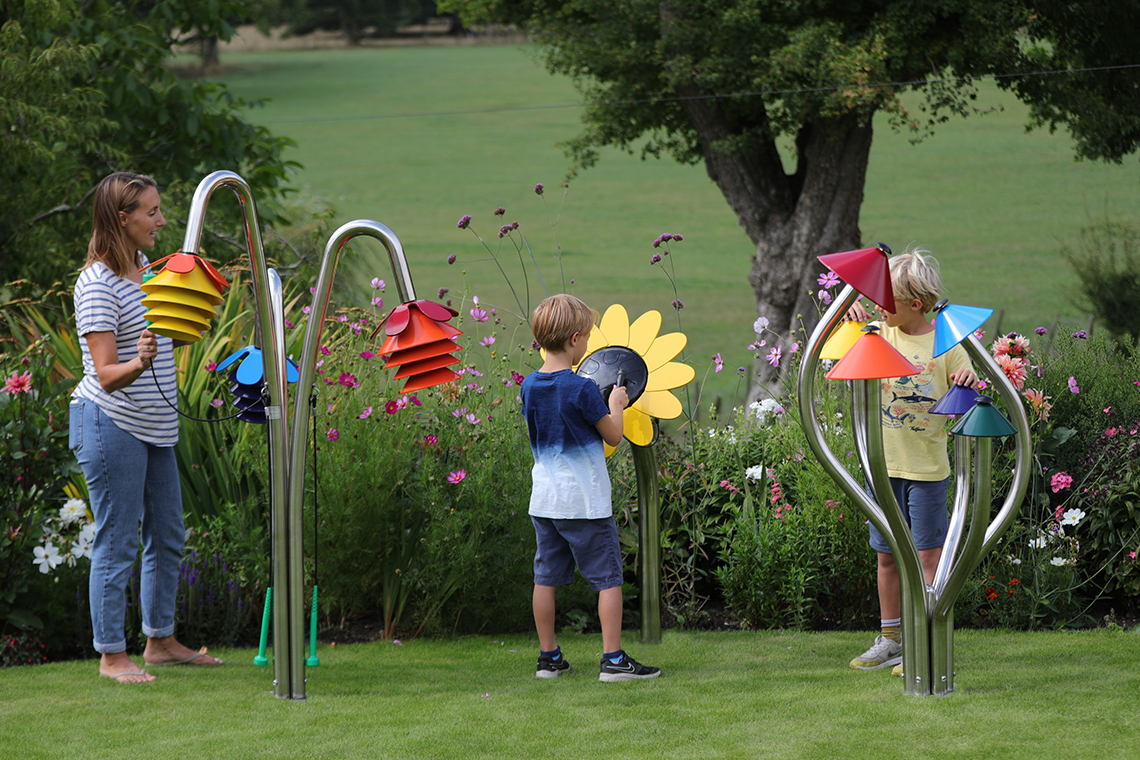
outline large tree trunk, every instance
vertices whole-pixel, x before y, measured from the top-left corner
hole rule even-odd
[[[804,128],[797,137],[797,169],[793,175],[785,173],[774,141],[767,141],[760,149],[750,153],[718,150],[718,142],[733,135],[715,99],[695,98],[683,101],[688,116],[698,134],[708,173],[737,215],[738,221],[757,248],[749,278],[755,294],[758,316],[768,318],[767,345],[755,363],[755,382],[749,393],[749,401],[766,394],[777,396],[782,393],[781,368],[771,366],[764,358],[769,347],[780,344],[785,358],[793,341],[802,344],[818,321],[816,277],[824,270],[816,256],[860,247],[859,215],[872,137],[870,117],[851,114],[832,120],[818,121]],[[679,95],[704,95],[695,88],[681,88]]]

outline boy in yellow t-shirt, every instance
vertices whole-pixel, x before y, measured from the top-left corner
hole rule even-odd
[[[978,379],[962,346],[932,359],[935,329],[927,316],[940,296],[942,286],[937,261],[925,250],[910,250],[889,260],[895,304],[894,314],[878,307],[880,335],[921,371],[917,376],[882,380],[881,407],[884,451],[891,486],[915,540],[927,585],[932,583],[948,528],[947,501],[950,473],[945,416],[929,414],[929,409],[952,385],[975,385]],[[895,665],[894,675],[901,675],[901,595],[898,569],[889,547],[875,526],[870,525],[870,544],[878,553],[877,576],[882,629],[871,648],[849,663],[853,669],[872,670]],[[849,319],[864,321],[870,316],[858,301],[847,313]]]

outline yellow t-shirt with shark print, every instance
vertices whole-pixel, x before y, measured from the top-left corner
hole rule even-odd
[[[950,387],[950,375],[972,365],[965,350],[959,345],[937,358],[932,358],[935,335],[933,331],[922,335],[909,335],[898,329],[878,323],[880,335],[922,372],[910,377],[884,379],[881,383],[881,407],[884,449],[888,473],[892,477],[918,481],[939,481],[951,476],[947,443],[950,418],[944,415],[930,414],[929,409]]]

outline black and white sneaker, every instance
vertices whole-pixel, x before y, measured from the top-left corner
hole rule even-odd
[[[536,678],[554,678],[561,675],[570,669],[570,665],[564,656],[560,656],[557,660],[540,656],[538,660],[536,674]]]
[[[607,659],[601,660],[599,681],[606,682],[624,681],[659,677],[660,673],[659,668],[642,665],[636,661],[627,654],[623,654],[622,659],[616,664]]]

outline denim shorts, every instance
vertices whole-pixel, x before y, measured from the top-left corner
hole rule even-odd
[[[917,481],[891,477],[890,481],[892,490],[912,533],[917,550],[928,550],[942,547],[948,531],[947,497],[949,488],[949,478],[939,481]],[[870,524],[870,545],[878,552],[891,553],[887,543],[875,526]]]
[[[575,566],[594,591],[601,591],[622,585],[623,581],[620,547],[616,525],[612,517],[593,519],[557,519],[531,516],[536,531],[537,547],[534,563],[534,584],[545,586],[559,586],[571,584]]]

